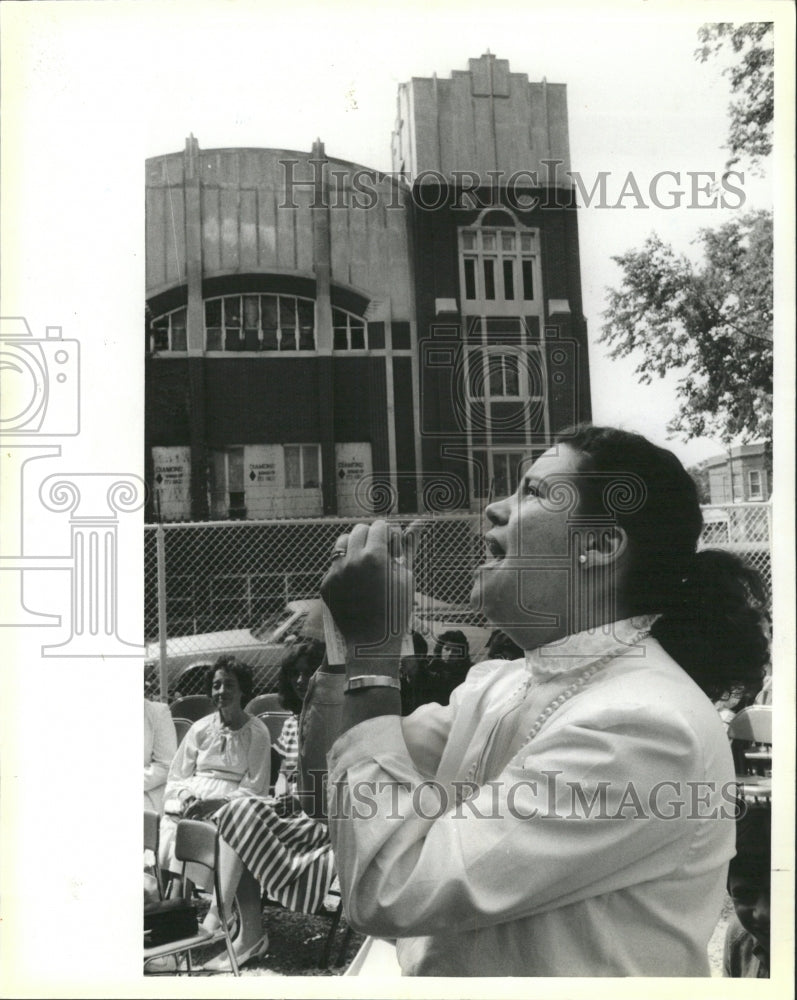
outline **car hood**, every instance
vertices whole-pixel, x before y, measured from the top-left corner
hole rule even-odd
[[[166,648],[167,656],[173,656],[190,650],[191,654],[214,653],[220,655],[231,648],[239,648],[247,646],[260,647],[267,644],[268,640],[257,641],[248,629],[237,629],[210,633],[171,638],[166,641]],[[160,645],[157,641],[146,645],[146,658],[158,658],[160,654]]]

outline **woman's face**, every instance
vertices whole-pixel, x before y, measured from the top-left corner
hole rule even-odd
[[[461,651],[456,645],[443,644],[440,654],[441,660],[446,663],[451,660],[459,659],[461,656]]]
[[[242,710],[242,692],[238,680],[235,675],[223,669],[219,669],[214,672],[212,683],[211,696],[213,701],[222,716],[226,716],[233,712]]]
[[[732,899],[737,917],[744,928],[752,934],[760,944],[769,949],[770,929],[770,881],[768,874],[754,878],[743,875],[729,875],[729,893]]]
[[[306,657],[302,656],[297,661],[293,668],[290,680],[291,687],[299,700],[303,701],[308,689],[309,681],[313,671],[308,662]]]
[[[558,445],[542,454],[522,475],[516,494],[489,505],[485,512],[490,526],[485,538],[489,558],[476,572],[470,603],[524,649],[534,648],[568,633],[568,611],[577,577],[571,570],[577,554],[571,552],[571,524],[577,495],[575,475],[579,470],[581,454],[565,445]]]

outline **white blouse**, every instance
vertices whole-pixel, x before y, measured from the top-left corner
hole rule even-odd
[[[708,976],[707,944],[723,904],[727,863],[734,852],[734,820],[730,803],[734,774],[728,741],[713,705],[654,639],[640,637],[631,621],[614,623],[609,633],[581,635],[552,661],[539,649],[526,660],[478,663],[445,707],[425,705],[406,719],[387,715],[355,725],[336,742],[329,756],[329,827],[349,922],[357,929],[397,941],[398,958],[404,975],[479,976]]]
[[[176,731],[169,708],[166,704],[144,699],[144,808],[160,813],[162,811],[164,790],[170,765],[177,749]]]
[[[270,738],[268,729],[259,718],[250,716],[240,729],[233,730],[223,724],[217,712],[194,723],[186,734],[173,761],[169,772],[165,795],[167,807],[170,800],[184,798],[188,793],[201,798],[264,795],[268,792],[270,780]]]

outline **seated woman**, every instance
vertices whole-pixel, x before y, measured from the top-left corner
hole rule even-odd
[[[767,650],[759,609],[764,597],[755,574],[729,552],[696,550],[703,522],[694,483],[675,456],[634,433],[584,425],[570,430],[521,473],[516,494],[487,506],[487,562],[476,571],[471,604],[527,651],[523,660],[483,662],[473,667],[446,707],[426,705],[402,720],[398,674],[402,632],[408,625],[415,587],[400,534],[382,521],[358,525],[340,540],[321,591],[349,648],[342,735],[329,753],[329,826],[348,922],[357,930],[397,941],[396,954],[404,975],[501,976],[709,976],[707,945],[723,905],[727,865],[734,852],[733,765],[727,739],[711,700],[732,689],[760,687]]]
[[[220,880],[225,900],[237,899],[241,927],[233,942],[240,965],[265,953],[268,947],[268,935],[262,931],[262,894],[290,909],[307,913],[317,912],[334,879],[334,860],[329,839],[325,806],[326,750],[339,734],[343,699],[338,677],[343,668],[330,666],[325,661],[310,680],[298,727],[298,799],[288,795],[281,799],[255,798],[232,800],[214,816],[220,831]],[[324,650],[323,644],[310,642],[299,648],[300,660],[312,665]],[[223,971],[229,968],[226,953],[205,964],[207,970]],[[211,932],[218,927],[218,910],[212,906],[203,924]]]
[[[170,766],[177,749],[177,741],[175,727],[168,705],[144,698],[144,809],[162,813],[164,792]]]
[[[164,871],[179,872],[181,867],[174,857],[173,850],[177,821],[182,818],[209,818],[228,802],[267,794],[270,777],[270,738],[268,729],[261,720],[246,713],[243,707],[252,697],[253,685],[251,669],[232,656],[221,656],[206,675],[206,692],[216,704],[217,711],[193,724],[186,734],[171,764],[164,794],[164,815],[161,822],[160,841],[161,865]]]
[[[298,719],[310,679],[320,665],[324,655],[324,643],[313,639],[306,639],[293,645],[281,665],[278,683],[278,691],[281,705],[292,714],[285,720],[279,737],[272,746],[272,750],[281,760],[279,772],[284,782],[284,791],[295,794],[297,781],[298,757]]]

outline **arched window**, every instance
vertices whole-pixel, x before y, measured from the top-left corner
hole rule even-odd
[[[293,295],[273,294],[245,294],[222,296],[205,300],[205,345],[207,351],[246,352],[272,351],[312,351],[316,350],[314,307],[314,300]]]
[[[149,326],[147,348],[151,353],[169,351],[185,352],[187,349],[186,324],[187,310],[184,306],[161,315],[151,321]]]
[[[204,300],[205,350],[209,352],[308,352],[317,350],[314,300],[306,297],[275,293],[271,294],[237,294],[212,297]],[[187,308],[182,307],[159,316],[151,321],[147,332],[148,340],[147,347],[150,352],[187,351]],[[333,350],[337,352],[369,349],[367,324],[363,316],[335,307],[332,311],[333,321]]]

